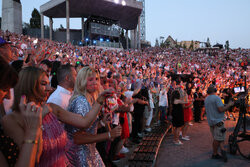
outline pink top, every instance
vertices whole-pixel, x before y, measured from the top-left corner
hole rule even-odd
[[[39,164],[35,165],[37,166],[46,167],[66,167],[68,164],[68,160],[65,153],[66,151],[66,147],[65,147],[68,141],[66,132],[62,123],[58,121],[58,120],[54,114],[50,112],[43,118],[42,123],[43,135],[42,133],[43,139],[43,149]]]

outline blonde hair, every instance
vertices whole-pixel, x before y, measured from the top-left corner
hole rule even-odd
[[[91,105],[92,105],[97,98],[100,92],[100,77],[99,72],[95,70],[95,69],[88,66],[89,67],[85,67],[80,70],[77,75],[76,80],[72,97],[71,97],[69,102],[71,103],[74,99],[81,95],[85,96],[85,97]],[[91,95],[86,88],[87,84],[87,78],[95,73],[98,80],[98,89]]]
[[[40,103],[44,102],[45,98],[42,96],[43,92],[41,92],[41,89],[39,81],[43,75],[46,75],[46,72],[39,68],[30,66],[23,69],[19,72],[19,80],[17,84],[14,89],[14,102],[12,107],[13,111],[20,111],[19,106],[21,96],[24,95],[26,96],[28,102],[32,101],[36,103]]]

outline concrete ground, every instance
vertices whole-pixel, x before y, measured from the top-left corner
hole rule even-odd
[[[229,154],[228,141],[228,137],[233,131],[237,121],[227,120],[225,123],[227,130],[227,134],[226,143],[228,155],[228,161],[229,162],[225,163],[221,160],[217,160],[211,159],[212,151],[212,138],[209,127],[206,120],[201,123],[196,123],[190,127],[188,134],[191,140],[189,141],[183,141],[184,144],[180,146],[173,145],[173,135],[166,135],[161,145],[156,161],[155,166],[158,167],[217,167],[250,167],[250,160],[245,159],[237,153],[236,155]],[[240,144],[240,149],[244,152],[250,154],[250,141],[245,141]],[[247,129],[249,130],[250,125]]]

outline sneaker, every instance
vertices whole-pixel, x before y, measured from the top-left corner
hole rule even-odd
[[[182,136],[182,131],[180,131],[179,134],[179,136]]]
[[[190,121],[188,125],[193,126],[193,125]]]
[[[125,154],[129,152],[129,149],[124,146],[123,146],[121,150],[120,151],[121,154]]]
[[[214,153],[211,158],[214,159],[221,159],[223,157],[218,154],[214,155]]]
[[[227,158],[226,151],[222,150],[221,152],[223,160],[225,161],[223,162],[227,162]]]
[[[137,134],[141,139],[143,136],[143,134],[141,133],[137,133]]]
[[[182,145],[183,144],[179,139],[178,141],[174,141],[174,144],[177,145]]]
[[[151,132],[152,129],[149,127],[150,128],[146,128],[145,131],[150,132]]]
[[[187,141],[191,140],[190,139],[189,136],[185,136],[184,138],[183,135],[181,139]]]

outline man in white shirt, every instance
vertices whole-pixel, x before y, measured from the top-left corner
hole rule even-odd
[[[58,85],[56,90],[52,93],[47,101],[47,103],[50,103],[55,104],[61,107],[66,111],[69,103],[69,100],[71,97],[75,82],[77,73],[76,74],[75,68],[69,65],[63,65],[58,69],[57,74]]]
[[[159,108],[161,112],[161,118],[160,118],[162,123],[166,121],[166,118],[168,106],[168,99],[167,94],[168,92],[169,86],[168,84],[167,88],[165,84],[164,86],[162,86],[159,96]]]

